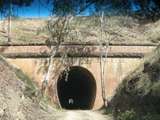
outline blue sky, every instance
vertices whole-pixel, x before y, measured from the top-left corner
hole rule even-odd
[[[34,2],[30,5],[32,6],[26,7],[22,7],[18,8],[18,16],[22,17],[31,18],[46,17],[50,16],[52,9],[52,7],[49,3],[48,5],[45,1],[47,0],[34,0]],[[89,16],[91,11],[93,10],[93,6],[91,6],[91,7],[87,9],[83,12],[82,13],[81,15],[88,16]]]
[[[45,0],[40,0],[40,4],[38,0],[34,0],[34,2],[30,5],[32,6],[26,7],[22,7],[18,8],[18,16],[32,18],[33,17],[37,18],[35,17],[46,17],[50,15],[52,7],[50,7],[52,6],[47,4],[46,5]]]
[[[52,5],[48,4],[45,1],[47,0],[34,0],[34,2],[30,5],[32,6],[26,7],[19,7],[19,8],[15,6],[14,6],[16,10],[17,8],[17,12],[15,12],[15,15],[17,15],[21,17],[29,18],[33,18],[46,17],[50,16],[52,8]],[[87,16],[90,15],[91,11],[94,11],[94,6],[91,6],[91,7],[85,10],[81,15]],[[131,5],[131,9],[134,11],[136,11],[140,9],[139,5],[138,5],[134,3],[133,4],[133,0],[130,0]],[[109,8],[110,10],[110,7]]]

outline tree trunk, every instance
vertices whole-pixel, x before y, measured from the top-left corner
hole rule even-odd
[[[11,21],[12,7],[11,0],[8,2],[10,2],[9,5],[9,9],[8,22],[8,42],[11,42]]]

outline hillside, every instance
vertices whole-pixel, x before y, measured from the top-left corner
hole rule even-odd
[[[150,56],[146,58],[145,62],[140,66],[132,73],[124,79],[124,80],[117,90],[117,91],[110,103],[112,111],[117,120],[159,120],[160,116],[160,45]]]
[[[28,76],[24,75],[22,71],[7,63],[4,58],[0,57],[0,101],[0,119],[3,120],[44,120],[48,120],[56,116],[52,115],[54,114],[49,114],[52,113],[50,112],[55,113],[56,110],[50,107],[45,109],[40,105],[39,105],[37,101],[40,98],[35,98],[34,96],[36,92],[36,88],[35,87],[32,83],[27,77]]]
[[[140,22],[137,20],[131,17],[125,16],[108,16],[110,17],[105,17],[105,22],[104,20],[103,28],[105,32],[103,37],[104,41],[109,40],[113,43],[136,43],[140,44],[145,43],[159,43],[160,41],[160,20],[155,22],[150,22],[146,23]],[[16,42],[20,43],[21,42],[25,43],[32,42],[38,42],[43,43],[48,39],[48,35],[47,31],[41,31],[47,23],[47,19],[16,19],[12,20],[12,42]],[[95,17],[78,17],[73,19],[70,26],[72,26],[76,32],[77,33],[73,35],[74,39],[73,40],[74,42],[78,41],[87,42],[95,42],[99,40],[100,38],[100,24],[99,18]],[[3,43],[7,41],[7,19],[4,23],[4,21],[0,21],[0,43]],[[66,38],[65,42],[68,42]]]

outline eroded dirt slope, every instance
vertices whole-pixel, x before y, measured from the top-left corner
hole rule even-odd
[[[47,120],[55,118],[55,109],[50,108],[42,109],[41,104],[40,106],[36,100],[35,101],[29,97],[29,94],[35,92],[30,90],[32,89],[28,87],[34,87],[31,83],[27,82],[27,81],[24,74],[22,73],[17,69],[7,63],[4,59],[0,57],[0,119],[5,120]],[[19,79],[23,77],[23,81]],[[35,89],[33,88],[32,88],[33,91]]]

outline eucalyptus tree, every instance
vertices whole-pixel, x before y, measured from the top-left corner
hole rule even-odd
[[[79,15],[79,14],[87,9],[95,7],[94,8],[95,10],[89,12],[94,12],[90,14],[93,14],[99,11],[104,11],[106,14],[109,10],[110,9],[114,9],[119,10],[119,14],[121,12],[127,13],[125,14],[135,15],[139,17],[140,19],[142,15],[145,18],[151,19],[156,18],[158,19],[160,16],[160,1],[158,0],[48,0],[47,2],[53,5],[53,14],[60,15],[64,15],[68,14]]]

